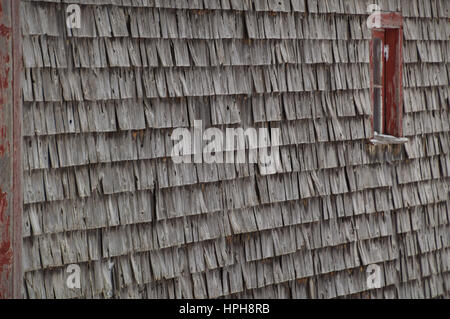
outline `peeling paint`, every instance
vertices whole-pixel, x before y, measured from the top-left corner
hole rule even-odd
[[[5,70],[5,74],[3,75],[0,74],[0,88],[1,88],[5,89],[9,87],[9,80],[8,82],[10,69],[11,68],[7,67],[3,70]],[[4,57],[6,58],[4,59],[9,61],[9,57]]]
[[[7,194],[2,192],[0,188],[0,223],[6,231],[2,235],[2,239],[0,239],[0,279],[4,268],[11,264],[12,256],[11,244],[10,239],[9,233],[10,223],[10,217],[8,216],[5,218],[6,209],[8,205],[7,200]],[[10,272],[6,272],[6,276],[8,276]]]
[[[2,24],[0,24],[0,36],[5,37],[6,37],[8,40],[11,34],[11,30],[12,30],[11,28],[6,26]]]

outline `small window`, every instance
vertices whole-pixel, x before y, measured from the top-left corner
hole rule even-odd
[[[372,35],[370,49],[371,91],[371,99],[373,111],[373,137],[382,136],[401,138],[402,134],[403,91],[402,84],[402,66],[403,62],[402,53],[403,38],[402,17],[399,13],[380,13],[379,22],[377,26],[372,29]]]

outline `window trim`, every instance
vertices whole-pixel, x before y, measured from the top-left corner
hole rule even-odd
[[[394,142],[402,143],[408,139],[403,138],[402,122],[403,116],[403,23],[403,19],[400,13],[391,13],[379,13],[378,20],[376,27],[371,30],[370,51],[370,96],[372,112],[372,117],[371,121],[372,129],[372,140],[375,140],[382,136],[391,136]],[[376,132],[374,127],[375,111],[375,86],[374,79],[375,73],[374,66],[374,38],[382,39],[382,54],[383,58],[381,61],[382,65],[381,84],[381,132]],[[385,49],[385,45],[388,45],[388,56],[387,60],[384,53]],[[386,139],[383,139],[383,143],[375,143],[378,144],[386,144]]]

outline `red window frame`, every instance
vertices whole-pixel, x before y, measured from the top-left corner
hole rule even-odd
[[[370,45],[370,89],[372,112],[372,134],[376,133],[381,134],[402,137],[403,97],[402,75],[403,55],[403,20],[401,14],[397,13],[379,13],[380,16],[378,25],[372,29],[372,35]]]

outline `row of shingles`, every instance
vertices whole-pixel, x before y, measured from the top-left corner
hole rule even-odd
[[[160,71],[153,69],[134,70],[120,69],[114,69],[110,71],[105,69],[73,71],[70,76],[61,72],[51,71],[47,69],[27,69],[23,90],[25,101],[48,102],[75,101],[92,101],[122,99],[163,98],[193,96],[228,95],[279,92],[309,92],[315,90],[321,91],[355,89],[363,89],[368,87],[367,80],[364,75],[367,71],[367,64],[335,64],[331,66],[321,64],[314,66],[310,64],[296,65],[289,64],[266,67],[258,66],[225,66],[213,71],[200,67],[183,69],[171,68]],[[441,64],[432,64],[413,64],[405,65],[403,83],[405,88],[417,87],[444,86],[448,85],[448,77]],[[205,87],[186,82],[195,79],[200,80],[207,79],[213,83]],[[106,80],[104,84],[96,89],[92,88],[85,89],[99,79]],[[165,80],[157,86],[148,80]],[[425,76],[421,77],[414,76],[420,71]],[[351,78],[360,78],[355,84]],[[299,72],[304,75],[300,77],[294,74]],[[219,78],[224,72],[227,77]],[[237,81],[236,85],[231,81]]]
[[[38,2],[70,3],[74,3],[86,5],[109,5],[131,7],[152,7],[157,8],[180,9],[207,10],[223,10],[246,11],[256,10],[259,11],[268,11],[275,12],[280,11],[285,12],[294,11],[305,12],[305,0],[296,0],[291,2],[291,0],[283,0],[279,1],[271,0],[254,1],[220,0],[195,0],[191,1],[169,0],[83,0],[73,0],[69,1],[59,0],[26,0],[24,1]],[[339,0],[336,4],[336,9],[339,10]]]
[[[306,278],[297,280],[287,281],[277,284],[271,284],[260,288],[248,289],[244,292],[222,296],[225,298],[242,299],[278,299],[291,298],[295,299],[316,298],[329,298],[362,295],[366,298],[369,294],[373,298],[380,295],[386,298],[393,298],[396,296],[395,287],[391,285],[388,292],[384,292],[380,289],[364,293],[365,288],[362,284],[366,278],[366,274],[358,268],[339,271],[330,274],[323,275],[324,281],[318,281],[314,278]],[[121,298],[161,298],[165,299],[174,298],[187,298],[188,296],[200,298],[209,297],[208,293],[209,283],[208,278],[202,279],[197,285],[197,295],[191,294],[186,294],[186,291],[181,289],[177,281],[167,281],[157,282],[143,286],[139,292],[132,287],[127,287],[118,291],[117,296]],[[382,268],[392,267],[388,261]],[[226,291],[228,283],[224,281],[223,286]]]
[[[447,287],[448,285],[448,275],[443,275],[444,279],[438,274],[430,276],[423,281],[417,280],[413,280],[405,282],[392,284],[392,285],[383,287],[379,289],[373,289],[369,291],[360,292],[353,294],[338,296],[341,299],[433,299],[448,298],[448,291],[446,291],[443,285],[443,281],[447,280]]]
[[[66,44],[60,38],[37,35],[32,35],[24,38],[24,49],[25,55],[24,64],[26,68],[54,68],[59,69],[68,67],[66,56],[71,55],[75,67],[81,69],[88,68],[92,69],[113,68],[144,68],[151,67],[170,68],[234,66],[257,66],[282,64],[359,63],[368,63],[368,42],[361,39],[350,40],[276,39],[261,39],[251,40],[239,38],[227,39],[167,39],[95,38],[70,38]],[[433,47],[439,50],[430,62],[439,62],[446,53],[446,48],[442,46],[442,41],[434,41]],[[412,48],[405,53],[408,60],[417,61],[417,48]],[[426,50],[419,57],[426,57]]]
[[[231,12],[214,10],[205,12],[172,10],[148,8],[122,8],[115,6],[82,6],[83,16],[85,20],[80,29],[67,29],[64,23],[64,14],[62,8],[56,5],[40,5],[24,2],[23,7],[26,22],[23,26],[23,35],[35,35],[46,34],[52,36],[61,36],[60,32],[68,31],[71,36],[80,37],[106,37],[111,36],[118,37],[161,38],[187,38],[210,39],[242,38],[259,39],[305,38],[316,39],[370,39],[370,32],[365,26],[366,17],[348,14],[331,16],[327,14],[322,14],[303,16],[299,13],[282,13],[274,14],[267,12],[261,13],[247,12],[242,15]],[[446,40],[446,19],[414,18],[405,18],[405,39]],[[40,23],[39,18],[44,14],[60,15],[62,19],[54,19],[45,23]],[[329,24],[331,19],[335,20],[336,24]],[[145,24],[155,28],[144,28]],[[129,17],[130,27],[126,26]],[[298,17],[302,23],[298,23]],[[348,20],[350,15],[352,19]]]
[[[206,0],[188,1],[173,0],[169,1],[139,0],[75,0],[71,1],[51,0],[24,0],[26,1],[53,2],[66,4],[67,2],[88,5],[110,5],[132,7],[148,7],[178,9],[213,10],[259,11],[282,12],[336,13],[367,14],[367,5],[374,3],[378,4],[383,11],[401,11],[404,17],[447,17],[448,8],[444,0],[433,0],[425,2],[418,0],[387,0],[379,1],[357,0],[352,1],[334,0],[321,1],[315,0],[260,0],[250,1]]]
[[[110,5],[132,7],[148,7],[178,9],[211,10],[257,11],[284,12],[289,12],[293,11],[300,12],[305,12],[308,6],[311,12],[336,13],[347,12],[364,14],[366,7],[364,1],[349,1],[346,3],[339,0],[336,1],[322,2],[315,0],[280,0],[282,1],[270,0],[241,1],[233,0],[196,0],[192,1],[168,0],[161,1],[157,0],[99,0],[101,1],[93,0],[81,1],[74,0],[69,3],[77,3],[87,5]],[[24,0],[32,2],[45,2],[66,3],[69,1],[53,0]],[[396,4],[394,9],[397,8],[399,3],[396,0]]]
[[[234,95],[245,95],[256,93],[331,91],[368,88],[368,79],[369,65],[365,64],[339,64],[329,65],[293,64],[270,66],[226,66],[210,69],[196,67],[181,69],[177,68],[157,69],[115,69],[79,70],[67,74],[46,69],[27,69],[23,85],[23,90],[25,101],[49,102],[74,101],[94,101],[124,99],[163,98],[195,96]],[[447,72],[438,64],[411,64],[404,67],[404,73],[403,84],[405,88],[414,87],[447,86],[449,82]],[[103,81],[101,86],[93,87],[98,81]],[[207,85],[202,85],[198,81],[208,81]],[[416,73],[421,73],[424,77],[417,77]]]
[[[192,68],[138,69],[110,69],[78,70],[68,73],[60,71],[45,69],[26,69],[24,78],[23,91],[25,102],[34,101],[59,102],[63,100],[70,101],[91,101],[138,98],[162,98],[196,96],[231,95],[278,92],[300,92],[345,90],[352,86],[356,89],[368,88],[368,81],[367,77],[369,65],[365,64],[341,64],[329,65],[293,64],[269,66],[226,66],[208,69],[199,67]],[[412,78],[413,83],[420,86],[445,85],[449,82],[445,73],[431,78],[428,74],[423,80]],[[406,71],[412,71],[421,70],[417,66],[407,66]],[[437,71],[436,65],[432,65],[430,71]],[[92,86],[102,80],[102,85],[95,87]],[[200,81],[209,81],[203,86]],[[406,75],[405,81],[409,79]]]
[[[96,69],[95,73],[87,71],[76,72],[70,77],[43,69],[30,68],[25,76],[24,95],[26,101],[60,101],[64,98],[66,100],[102,100],[107,99],[152,97],[189,96],[224,94],[247,94],[255,91],[259,93],[266,92],[276,92],[286,90],[292,91],[329,90],[347,89],[346,82],[352,85],[351,80],[336,76],[341,71],[351,71],[342,73],[356,77],[363,71],[339,64],[332,67],[322,65],[318,66],[317,74],[313,73],[309,78],[300,79],[292,77],[294,72],[301,72],[308,73],[314,70],[311,65],[305,65],[301,68],[290,65],[283,67],[273,67],[268,69],[270,73],[265,68],[243,66],[237,67],[225,67],[219,72],[227,72],[227,77],[242,78],[241,71],[248,75],[240,82],[253,83],[253,85],[244,85],[244,90],[238,88],[219,79],[217,74],[209,72],[202,68],[178,69],[169,69],[162,73],[149,70],[132,72],[120,69],[109,72]],[[404,74],[404,83],[405,87],[443,86],[448,84],[448,79],[445,72],[439,71],[439,65],[435,64],[405,65]],[[204,79],[213,79],[215,87],[189,87],[185,80],[197,77]],[[96,91],[86,89],[82,94],[82,89],[95,82],[99,76],[107,81],[106,87],[102,86]],[[157,87],[144,80],[148,75],[153,79],[165,79],[163,86]],[[418,78],[414,76],[419,71],[423,71],[424,77]],[[336,81],[325,81],[324,77],[328,75]],[[123,85],[116,82],[124,78],[127,84]],[[57,87],[48,85],[52,80]],[[257,80],[264,75],[265,81]],[[137,85],[131,84],[135,77]],[[360,64],[360,68],[365,69],[365,64]],[[58,80],[62,80],[62,85],[58,84]],[[287,76],[287,80],[279,77]],[[38,71],[42,69],[42,74]],[[111,94],[111,90],[116,93]]]
[[[55,5],[42,5],[23,2],[23,9],[26,21],[22,28],[24,35],[35,35],[46,34],[52,36],[60,36],[62,32],[67,31],[69,35],[76,37],[125,37],[156,38],[189,38],[208,39],[245,38],[245,31],[247,27],[249,34],[255,34],[255,38],[303,38],[303,33],[313,38],[321,32],[324,39],[332,39],[338,37],[350,38],[345,17],[337,16],[339,22],[339,31],[325,24],[325,15],[319,15],[305,18],[303,24],[295,24],[295,18],[302,18],[298,13],[283,14],[255,13],[237,14],[233,12],[211,10],[205,12],[147,8],[122,8],[115,6],[99,6],[95,7],[81,6],[82,14],[84,21],[80,29],[67,29],[64,23],[64,12],[62,7]],[[44,23],[39,23],[39,18],[44,14],[58,15],[62,18]],[[351,23],[355,28],[355,35],[361,38],[362,31],[358,24],[360,17],[355,16]],[[308,22],[321,28],[329,28],[326,32],[322,30],[314,31],[309,29]],[[256,15],[260,16],[263,23],[259,26],[249,23],[256,18]],[[262,32],[261,36],[256,36],[256,32]],[[130,25],[126,26],[128,18],[130,19]],[[301,28],[307,28],[304,32]]]
[[[24,2],[23,6],[26,22],[23,26],[23,35],[35,35],[46,34],[52,36],[60,36],[62,32],[68,31],[71,36],[78,37],[110,37],[169,38],[187,38],[210,39],[245,38],[247,34],[250,39],[271,39],[294,38],[327,39],[347,39],[370,38],[370,33],[367,28],[362,27],[365,23],[365,16],[358,16],[349,14],[332,16],[328,14],[302,16],[298,13],[280,13],[276,14],[247,12],[243,15],[239,15],[232,12],[212,10],[207,12],[171,10],[148,8],[121,8],[114,6],[82,6],[84,22],[80,29],[67,29],[64,23],[63,13],[62,8],[56,5],[40,5]],[[415,18],[405,18],[405,39],[445,40],[446,33],[445,26],[445,19]],[[39,22],[40,17],[46,13],[56,18],[43,23]],[[152,21],[153,28],[146,29],[138,19]],[[130,27],[127,26],[127,16],[130,20]],[[295,23],[296,18],[300,18],[301,23]],[[335,20],[335,25],[329,25],[331,20]],[[233,21],[235,25],[227,25]]]
[[[368,62],[368,42],[359,40],[368,38],[351,30],[351,37],[343,36],[339,30],[339,38],[321,36],[310,39],[304,39],[305,37],[285,39],[270,39],[266,42],[261,39],[245,39],[239,37],[216,40],[212,39],[164,39],[160,38],[154,39],[120,37],[116,38],[107,37],[89,38],[71,38],[67,45],[59,38],[53,36],[29,35],[24,38],[24,50],[25,56],[24,63],[27,68],[38,67],[52,67],[63,68],[67,66],[67,59],[73,59],[74,66],[84,68],[123,67],[144,67],[151,66],[172,67],[234,65],[262,65],[284,63],[313,63]],[[409,30],[405,28],[406,38],[404,54],[404,62],[440,62],[448,58],[448,50],[445,46],[445,40],[449,37],[444,33],[438,33],[438,38],[421,40],[416,36],[417,30]],[[342,44],[350,40],[353,46],[348,48]],[[266,52],[266,54],[256,54],[256,50]],[[350,30],[355,29],[354,23],[350,23]],[[310,54],[320,50],[321,54]],[[227,57],[224,52],[231,52]],[[306,21],[307,25],[313,21]]]
[[[194,120],[201,116],[205,127],[235,124],[240,124],[243,128],[247,128],[270,122],[322,119],[327,118],[346,118],[370,115],[371,111],[367,106],[369,99],[369,91],[365,89],[347,91],[287,92],[279,92],[256,94],[252,96],[234,95],[209,96],[174,98],[152,98],[106,101],[54,102],[25,102],[24,117],[29,123],[24,132],[24,137],[66,135],[77,133],[105,133],[119,131],[126,135],[130,131],[140,131],[146,129],[169,129],[183,127],[194,127]],[[435,110],[446,110],[445,106],[437,104]],[[404,99],[411,98],[411,94],[407,94]],[[436,95],[431,96],[435,100]]]
[[[24,37],[24,66],[29,69],[38,68],[67,69],[67,55],[74,61],[74,67],[81,69],[124,68],[173,67],[182,68],[190,67],[233,66],[256,66],[286,64],[294,64],[369,63],[369,43],[364,39],[334,40],[288,39],[259,39],[255,40],[239,39],[217,39],[213,40],[199,39],[156,39],[104,38],[70,38],[66,44],[59,38],[37,35]],[[422,62],[431,63],[448,62],[450,53],[448,41],[438,40],[405,40],[403,57],[405,64]]]
[[[401,299],[448,299],[448,289],[442,287],[448,286],[449,282],[448,273],[442,276],[438,275],[434,275],[427,277],[424,281],[417,280],[413,280],[394,285],[389,286],[367,292],[344,296],[340,298],[353,299],[394,299],[392,298]],[[446,284],[442,285],[444,281]]]
[[[258,299],[264,298],[275,299],[285,298],[302,299],[358,298],[369,299],[385,299],[398,298],[398,296],[395,285],[397,278],[395,274],[395,261],[387,261],[379,264],[381,271],[390,274],[386,279],[383,277],[381,282],[382,288],[367,290],[366,280],[367,276],[365,269],[362,267],[351,268],[343,271],[337,271],[330,274],[319,275],[314,277],[291,281],[267,286],[263,288],[252,289],[230,296],[231,298]]]

